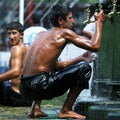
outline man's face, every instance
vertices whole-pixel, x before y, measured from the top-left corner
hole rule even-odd
[[[64,21],[63,19],[63,27],[66,28],[71,29],[75,21],[74,20],[73,15],[72,17],[72,12],[71,12],[66,16],[66,20]]]
[[[21,40],[22,34],[16,30],[8,30],[7,32],[9,40],[9,44],[13,46],[13,45],[17,45],[20,41]]]

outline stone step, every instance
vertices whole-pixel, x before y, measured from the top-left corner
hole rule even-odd
[[[88,115],[87,119],[90,120],[107,120],[105,119],[109,116],[107,114],[110,112],[120,112],[120,104],[110,104],[106,105],[98,105],[90,106],[88,110]]]
[[[120,111],[120,102],[118,101],[114,101],[108,100],[102,101],[103,100],[99,101],[83,101],[79,102],[75,105],[74,110],[75,111],[80,114],[87,116],[87,120],[107,120],[105,119],[106,117],[108,112],[111,112]]]
[[[106,120],[120,120],[120,112],[108,112]]]

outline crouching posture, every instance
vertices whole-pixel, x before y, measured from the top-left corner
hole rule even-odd
[[[65,61],[58,61],[58,59],[62,51],[66,45],[67,43],[71,42],[77,46],[81,48],[95,52],[99,50],[101,41],[102,31],[102,25],[105,19],[105,17],[103,11],[99,13],[95,13],[96,23],[96,33],[92,36],[90,40],[82,36],[78,35],[71,30],[71,28],[74,22],[74,20],[72,16],[72,12],[70,8],[66,6],[60,5],[55,5],[51,10],[51,23],[52,23],[54,27],[52,29],[45,32],[40,32],[38,36],[31,46],[26,55],[25,62],[23,68],[23,72],[21,76],[21,92],[26,98],[34,100],[29,115],[31,118],[42,116],[40,117],[45,117],[48,115],[42,111],[40,105],[42,100],[44,100],[51,99],[55,97],[60,96],[66,92],[69,88],[69,92],[66,101],[65,101],[61,110],[59,114],[58,113],[58,118],[71,118],[84,119],[87,117],[74,112],[72,109],[73,104],[80,93],[82,89],[88,88],[88,80],[90,79],[91,73],[91,69],[90,65],[86,62],[84,61],[87,59],[82,59],[86,56],[84,55],[78,55],[78,57]]]

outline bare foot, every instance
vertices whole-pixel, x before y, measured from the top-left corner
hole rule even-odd
[[[45,117],[48,117],[48,115],[40,110],[35,110],[33,111],[32,111],[29,113],[28,114],[30,118]]]
[[[70,111],[66,111],[68,112],[61,112],[58,114],[58,118],[63,119],[68,118],[72,118],[76,119],[85,120],[86,118],[87,117],[82,115],[75,113],[77,112]]]

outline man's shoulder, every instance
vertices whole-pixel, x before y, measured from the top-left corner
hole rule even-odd
[[[72,30],[67,28],[64,28],[60,30],[65,34],[69,34],[76,33]]]
[[[25,46],[27,45],[15,45],[17,46],[13,46],[11,49],[11,55],[15,57],[15,56],[18,57],[23,57],[21,56],[27,53],[25,52],[29,49]]]
[[[27,46],[24,44],[20,44],[22,45],[15,45],[11,47],[11,51],[12,50],[18,51],[17,50],[23,51],[23,48]]]

